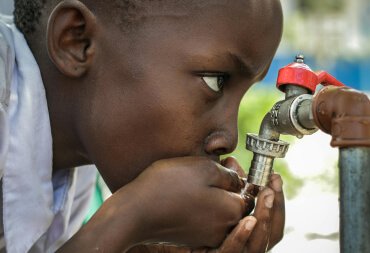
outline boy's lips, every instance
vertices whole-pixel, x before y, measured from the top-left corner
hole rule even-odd
[[[219,156],[215,155],[209,155],[208,157],[212,160],[220,164],[220,160],[221,161]]]

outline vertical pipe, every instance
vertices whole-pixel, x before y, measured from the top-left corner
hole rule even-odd
[[[370,252],[370,147],[357,147],[355,148],[340,148],[339,166],[340,170],[340,245],[341,253],[353,253],[362,252],[360,253]]]

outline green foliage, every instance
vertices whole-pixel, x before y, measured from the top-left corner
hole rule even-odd
[[[268,87],[266,86],[262,88],[255,84],[245,96],[242,101],[239,109],[238,128],[239,136],[238,145],[235,151],[231,155],[236,157],[245,170],[248,171],[252,159],[253,153],[245,149],[245,143],[246,133],[258,133],[261,121],[265,115],[272,107],[276,102],[284,98],[284,94],[275,89],[272,85]],[[294,176],[290,171],[286,163],[281,159],[275,159],[274,170],[280,174],[284,181],[284,190],[287,198],[294,198],[303,184],[303,180]],[[295,138],[288,136],[282,136],[282,140],[292,143]]]
[[[329,13],[327,12],[337,13],[343,10],[345,6],[344,1],[342,0],[323,0],[319,1],[307,0],[297,0],[297,5],[302,12],[305,13]]]

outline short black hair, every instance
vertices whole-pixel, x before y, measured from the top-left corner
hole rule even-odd
[[[166,1],[160,0],[108,0],[110,1],[105,1],[104,6],[108,6],[113,19],[124,30],[128,30],[138,23],[141,17],[141,14],[144,14],[146,9],[152,3],[161,4]],[[13,11],[15,26],[24,34],[31,34],[36,30],[39,24],[42,13],[46,7],[46,3],[52,3],[56,4],[62,0],[15,0],[14,3],[14,13]],[[92,7],[96,4],[104,4],[94,0],[82,0],[86,5]]]
[[[34,32],[38,23],[39,23],[39,19],[41,15],[42,8],[44,7],[46,0],[15,0],[14,3],[14,21],[18,29],[24,34],[28,34]]]

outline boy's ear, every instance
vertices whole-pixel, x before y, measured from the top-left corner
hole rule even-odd
[[[83,76],[88,70],[92,62],[95,51],[95,43],[94,38],[96,30],[96,20],[95,16],[81,1],[67,0],[59,3],[53,10],[48,20],[46,37],[49,56],[59,70],[64,74],[70,77],[77,78]]]

